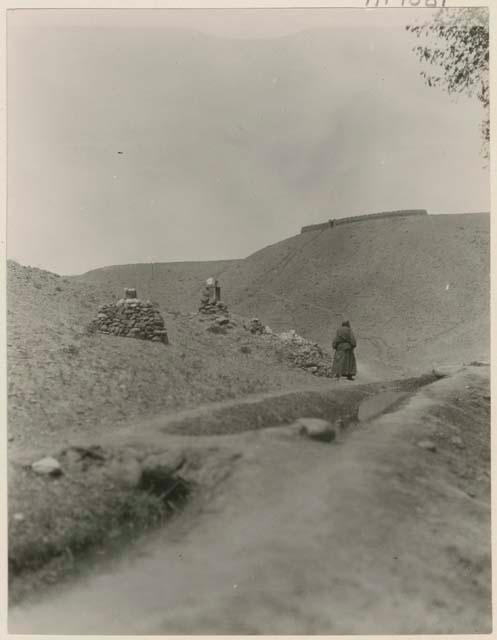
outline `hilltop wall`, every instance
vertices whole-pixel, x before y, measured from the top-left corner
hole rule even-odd
[[[301,232],[302,233],[313,231],[319,231],[339,225],[368,220],[381,218],[402,217],[429,215],[426,210],[417,209],[415,210],[403,210],[383,212],[362,215],[337,219],[331,219],[324,223],[315,224],[302,227]]]

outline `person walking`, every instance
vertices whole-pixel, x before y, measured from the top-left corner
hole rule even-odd
[[[332,368],[332,375],[338,379],[343,376],[352,381],[357,372],[356,358],[354,352],[356,345],[356,340],[351,328],[349,321],[344,321],[341,326],[337,329],[336,335],[332,345],[335,352]]]

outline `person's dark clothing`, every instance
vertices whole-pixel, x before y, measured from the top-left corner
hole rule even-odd
[[[332,369],[332,375],[338,378],[342,376],[350,378],[356,375],[357,371],[356,361],[354,351],[356,344],[355,337],[349,325],[343,323],[337,332],[332,344],[335,354]]]

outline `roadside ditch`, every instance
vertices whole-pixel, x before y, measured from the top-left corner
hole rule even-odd
[[[243,432],[289,425],[303,417],[325,420],[332,425],[339,423],[343,429],[391,410],[421,387],[432,383],[443,376],[434,374],[390,382],[346,386],[347,382],[331,385],[328,391],[304,390],[245,399],[180,419],[168,417],[151,439],[146,431],[136,433],[132,443],[110,439],[45,453],[58,464],[51,472],[37,473],[31,464],[37,461],[9,460],[9,602],[13,604],[64,578],[80,574],[90,557],[108,556],[149,529],[162,526],[178,514],[201,492],[206,495],[229,476],[243,452],[243,443],[235,437]],[[236,436],[226,438],[210,436]]]

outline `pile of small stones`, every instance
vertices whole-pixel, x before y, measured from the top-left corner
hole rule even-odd
[[[200,319],[203,321],[208,319],[209,323],[206,329],[207,331],[218,334],[226,334],[228,330],[234,327],[235,323],[230,315],[227,305],[219,300],[212,299],[211,293],[208,287],[206,287],[202,295],[199,310]]]
[[[290,362],[293,366],[300,368],[314,375],[322,377],[332,377],[332,356],[324,351],[319,345],[300,336],[294,330],[277,335],[280,345],[280,349],[283,353],[286,360]]]
[[[254,335],[263,335],[271,332],[268,327],[267,327],[257,318],[252,318],[248,323],[244,324],[245,329],[249,331]]]
[[[199,313],[203,315],[210,316],[218,316],[220,315],[228,317],[229,313],[228,308],[226,304],[220,301],[211,300],[210,291],[206,288],[202,296],[199,308]]]
[[[97,318],[90,323],[89,331],[125,337],[129,337],[168,344],[168,338],[163,319],[156,303],[141,300],[136,297],[136,289],[125,289],[126,297],[114,303],[103,305],[98,308]]]

